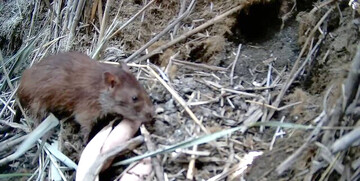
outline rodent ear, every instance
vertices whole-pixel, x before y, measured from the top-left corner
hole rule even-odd
[[[109,72],[105,72],[104,74],[104,78],[105,84],[111,87],[112,88],[114,88],[118,81],[116,80],[116,76],[113,74]]]
[[[125,64],[127,63],[121,62],[119,64],[122,70],[124,70],[126,72],[130,72],[130,68]]]

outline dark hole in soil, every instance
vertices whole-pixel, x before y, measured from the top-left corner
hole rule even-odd
[[[189,60],[192,62],[200,63],[202,61],[200,60],[202,56],[206,54],[206,47],[205,49],[204,45],[201,45],[191,50],[191,52],[189,54]]]
[[[275,0],[277,1],[272,1],[268,3],[260,3],[252,5],[247,9],[241,12],[237,17],[237,21],[231,30],[234,35],[228,36],[229,40],[237,43],[241,43],[245,41],[248,42],[253,42],[257,43],[265,41],[272,37],[274,34],[280,30],[281,20],[278,16],[280,7],[281,4],[279,0]]]
[[[297,11],[307,11],[312,9],[314,4],[317,1],[313,0],[296,0]]]
[[[140,0],[134,0],[134,4],[136,4],[141,5],[142,3],[142,1]]]

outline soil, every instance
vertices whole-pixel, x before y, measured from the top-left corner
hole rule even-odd
[[[264,111],[265,107],[248,101],[263,102],[256,97],[249,97],[224,91],[223,87],[258,95],[266,98],[265,103],[271,105],[289,77],[290,72],[301,51],[311,30],[329,8],[336,5],[331,4],[323,7],[312,13],[313,5],[320,3],[315,1],[296,1],[296,5],[292,12],[293,1],[276,1],[250,1],[246,8],[195,34],[167,49],[163,53],[150,58],[149,61],[164,70],[169,64],[169,60],[173,57],[173,63],[166,72],[170,85],[185,101],[189,101],[190,108],[209,131],[215,132],[241,125],[258,110]],[[360,23],[359,14],[344,2],[337,2],[338,5],[320,27],[324,35],[316,31],[311,47],[322,37],[322,42],[312,58],[285,94],[279,107],[299,102],[295,106],[275,112],[270,120],[279,121],[284,117],[284,122],[315,126],[313,120],[322,112],[324,96],[329,89],[333,88],[328,100],[329,108],[334,105],[341,92],[341,85],[346,77],[359,43],[359,30]],[[266,127],[263,131],[258,127],[248,129],[245,133],[237,132],[226,138],[221,138],[216,141],[225,151],[222,156],[212,144],[199,144],[198,151],[208,151],[211,155],[197,157],[196,170],[193,180],[207,180],[233,167],[241,157],[252,151],[264,151],[263,155],[257,157],[244,174],[227,180],[239,180],[241,176],[247,180],[302,180],[307,177],[318,148],[313,143],[303,152],[297,162],[282,175],[278,175],[275,169],[304,143],[311,131],[287,128],[281,129],[285,134],[277,139],[271,150],[269,148],[277,127]],[[46,48],[42,47],[44,43],[67,34],[59,30],[57,35],[51,34],[55,24],[47,23],[46,18],[51,12],[45,2],[11,1],[0,1],[0,48],[6,62],[23,47],[45,27],[42,40],[37,41],[27,60],[18,65],[11,77],[16,86],[22,71],[33,59],[37,61],[47,54],[64,51],[67,39],[63,38]],[[157,112],[156,123],[146,126],[151,132],[153,141],[159,149],[194,137],[198,129],[184,109],[156,79],[142,72],[139,81],[143,84],[156,106]],[[112,61],[121,61],[140,48],[178,16],[179,1],[155,1],[144,13],[144,19],[138,18],[125,27],[123,31],[108,41],[101,54],[101,59]],[[218,1],[198,1],[190,15],[183,20],[174,36],[178,36],[229,10],[242,2],[234,0]],[[98,14],[92,21],[90,17],[92,1],[87,1],[77,29],[74,44],[70,50],[88,53],[93,52],[99,34],[95,27],[100,28]],[[65,121],[55,136],[60,135],[61,151],[77,163],[83,147],[80,138],[77,134],[78,126],[70,121]],[[190,156],[178,153],[161,155],[164,171],[170,180],[185,180]],[[123,1],[115,0],[110,10],[109,21],[113,20],[121,3],[118,22],[124,23],[144,6],[143,1]],[[33,148],[25,156],[0,169],[1,173],[25,172],[34,173],[37,168],[30,164],[37,149]],[[172,40],[169,33],[147,49],[149,52]],[[231,70],[240,43],[241,45],[240,56],[235,65],[233,80],[233,85],[230,84]],[[0,119],[11,120],[13,114],[7,109]],[[9,99],[12,90],[8,89],[1,92],[3,99]],[[26,134],[18,129],[11,129],[7,134],[13,135]],[[312,180],[319,180],[323,169],[313,175]],[[66,171],[66,178],[74,178],[74,171]],[[0,131],[1,142],[9,137]],[[121,168],[117,168],[110,178],[115,178]],[[0,152],[1,156],[8,155],[11,149]],[[333,178],[341,178],[340,174],[332,172]],[[190,104],[204,101],[210,102],[196,105]],[[359,158],[357,154],[352,154],[353,160]],[[2,84],[5,84],[5,77],[2,72]],[[139,73],[139,69],[132,68],[135,74]],[[309,49],[300,60],[304,61]],[[216,69],[203,68],[204,64]],[[267,85],[268,79],[275,84]],[[189,61],[192,65],[180,63]],[[7,69],[14,65],[10,62]],[[102,1],[104,10],[106,2]],[[55,7],[53,2],[48,6]],[[143,65],[147,62],[136,62]],[[343,120],[342,125],[348,124]]]

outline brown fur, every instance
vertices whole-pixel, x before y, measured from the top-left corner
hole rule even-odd
[[[66,113],[75,117],[75,121],[80,124],[84,135],[86,138],[98,119],[109,114],[117,114],[131,120],[146,122],[153,119],[154,109],[150,99],[146,92],[129,70],[126,65],[117,66],[100,63],[83,54],[72,52],[50,56],[24,71],[18,91],[18,96],[21,104],[30,111],[30,116],[34,118],[38,123],[47,116],[49,112],[61,114]]]

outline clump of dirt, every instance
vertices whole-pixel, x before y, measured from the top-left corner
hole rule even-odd
[[[10,55],[19,50],[26,36],[29,36],[23,31],[25,27],[30,26],[28,17],[31,16],[31,11],[33,4],[26,1],[21,1],[19,2],[14,1],[6,3],[0,3],[0,22],[2,22],[0,26],[0,47],[6,55]],[[9,11],[10,8],[14,11]]]
[[[356,52],[357,45],[359,44],[359,26],[358,19],[353,19],[352,11],[351,8],[345,8],[342,12],[342,17],[338,26],[334,26],[328,37],[324,40],[324,44],[321,48],[320,54],[315,61],[314,66],[311,70],[309,78],[306,87],[312,94],[320,93],[329,88],[329,86],[338,84],[340,82],[346,77],[349,67],[351,61]],[[335,17],[336,15],[340,16],[338,13],[334,13]]]
[[[335,103],[341,92],[341,86],[338,85],[343,81],[347,74],[349,67],[351,61],[356,52],[356,48],[359,43],[359,26],[356,19],[352,20],[352,9],[348,7],[343,9],[342,14],[342,19],[338,25],[329,26],[325,31],[331,30],[325,39],[320,49],[320,53],[313,62],[311,67],[306,69],[308,72],[302,82],[303,90],[297,89],[292,93],[288,95],[287,99],[291,102],[301,101],[302,103],[293,108],[290,113],[293,117],[293,121],[302,124],[315,118],[322,109],[322,105],[326,91],[332,86],[335,93],[331,96],[327,102],[328,108],[332,107]],[[278,176],[274,170],[287,156],[284,157],[295,150],[302,144],[303,140],[299,139],[297,134],[281,141],[286,142],[286,146],[282,146],[279,142],[276,147],[280,145],[279,149],[293,147],[291,151],[287,154],[286,151],[277,151],[274,147],[274,151],[266,152],[265,155],[260,156],[251,169],[246,178],[250,180],[277,180],[282,179],[298,180],[303,178],[302,174],[308,166],[306,162],[311,159],[314,151],[309,148],[301,154],[301,158],[297,159],[296,165],[292,166],[291,172],[286,172],[283,176]],[[311,28],[321,17],[315,15],[311,13],[301,12],[298,17],[302,16],[308,23]],[[306,23],[302,20],[299,27],[299,36],[304,36],[304,28]],[[273,163],[273,167],[268,165]],[[298,42],[302,44],[303,40]],[[332,17],[336,17],[336,13]],[[294,139],[299,141],[294,141]]]
[[[298,103],[300,104],[294,106],[294,107],[289,109],[290,113],[289,114],[293,120],[293,122],[295,122],[299,124],[308,124],[308,121],[314,119],[317,114],[321,111],[321,107],[319,103],[323,102],[322,101],[320,96],[318,95],[311,94],[302,90],[298,88],[296,88],[294,92],[289,94],[285,99],[288,105],[289,104],[294,103]]]
[[[271,150],[267,151],[262,155],[254,161],[250,171],[246,174],[246,180],[250,181],[281,180],[302,180],[301,173],[307,170],[308,166],[308,161],[313,155],[314,147],[310,147],[305,150],[306,153],[301,155],[300,162],[296,162],[291,171],[286,172],[282,175],[278,175],[275,169],[286,159],[295,151],[298,149],[299,145],[301,145],[305,139],[304,135],[307,135],[306,132],[301,131],[297,131],[294,133],[290,133],[293,135],[289,138],[282,138],[278,139],[275,145]]]
[[[150,58],[150,61],[153,63],[162,67],[164,67],[169,64],[169,63],[171,56],[175,54],[174,51],[170,48],[166,50],[162,54],[158,54]],[[151,52],[157,48],[165,44],[167,42],[162,41],[158,41],[151,45],[148,49],[149,52]]]
[[[207,39],[201,41],[195,42],[189,44],[190,51],[188,60],[192,62],[198,62],[196,63],[202,62],[206,63],[211,62],[213,62],[211,58],[215,55],[217,55],[219,52],[224,51],[225,44],[225,40],[224,37],[220,36],[212,36],[214,37],[206,38]]]

